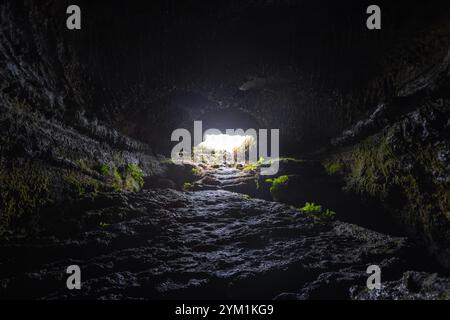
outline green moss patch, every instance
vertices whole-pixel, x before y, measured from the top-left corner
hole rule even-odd
[[[84,174],[77,172],[71,171],[64,175],[64,179],[72,190],[80,197],[87,196],[96,196],[100,188],[100,183],[96,180]]]
[[[115,191],[127,190],[128,191],[139,191],[144,185],[144,177],[143,172],[138,165],[134,164],[128,164],[122,174],[120,172],[118,168],[113,165],[105,164],[100,166],[99,171],[106,181],[109,186]]]
[[[50,196],[49,179],[46,171],[39,164],[27,163],[22,165],[16,164],[8,165],[0,163],[0,201],[2,205],[0,208],[0,234],[3,234],[6,229],[34,221],[38,216],[38,212],[41,207],[50,200]]]
[[[144,185],[143,172],[139,167],[138,165],[134,164],[129,164],[128,163],[126,172],[125,185],[126,189],[131,190],[137,191],[141,189]]]
[[[444,162],[438,158],[439,152],[445,153],[447,146],[444,142],[437,143],[418,138],[409,133],[405,135],[404,130],[401,126],[393,126],[379,134],[368,138],[353,149],[344,161],[346,185],[348,189],[378,200],[393,213],[397,220],[407,228],[413,236],[420,235],[425,242],[445,248],[450,245],[450,232],[449,193],[450,186],[447,180],[448,172]]]
[[[339,162],[329,162],[331,163],[327,163],[324,165],[326,172],[330,175],[334,175],[339,174],[342,170],[343,168],[341,163]]]

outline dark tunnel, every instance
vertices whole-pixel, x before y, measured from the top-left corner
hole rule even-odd
[[[2,0],[0,11],[0,299],[176,299],[345,299],[364,300],[389,299],[450,299],[450,1],[376,1],[381,13],[380,29],[368,28],[372,1],[286,0],[158,0],[154,1],[84,0]],[[216,137],[206,144],[205,129],[255,129],[256,136]],[[66,290],[66,267],[77,264],[85,281],[80,289]],[[366,286],[367,269],[372,264],[383,269],[383,287],[373,290]],[[76,5],[81,13],[80,28],[70,29],[68,21],[77,14],[68,12],[69,5]],[[194,123],[202,122],[201,142],[195,143]]]

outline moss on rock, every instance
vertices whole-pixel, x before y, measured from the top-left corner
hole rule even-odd
[[[39,209],[50,200],[50,193],[49,178],[46,171],[41,165],[34,163],[29,162],[22,164],[16,163],[10,164],[0,163],[0,201],[2,205],[0,208],[0,236],[9,228],[20,224],[25,221],[29,224],[37,219]]]
[[[80,197],[87,196],[96,196],[100,188],[100,182],[84,174],[74,171],[70,171],[64,175],[64,179],[68,184],[71,189]]]
[[[121,174],[119,169],[115,165],[102,164],[99,170],[102,175],[105,179],[107,184],[115,191],[139,191],[144,185],[144,181],[143,172],[138,165],[134,164],[128,164],[122,174]]]
[[[127,175],[125,180],[126,184],[125,182],[126,189],[138,191],[139,190],[144,186],[143,172],[137,164],[128,164],[127,167]]]
[[[450,184],[447,178],[449,173],[448,158],[450,147],[447,141],[437,134],[442,131],[439,111],[424,109],[411,114],[402,121],[384,129],[381,133],[368,138],[358,145],[345,157],[341,159],[344,167],[347,188],[361,194],[378,199],[390,210],[401,224],[408,230],[411,235],[421,238],[444,265],[450,266],[450,199]]]

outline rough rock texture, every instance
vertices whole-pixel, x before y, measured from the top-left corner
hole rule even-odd
[[[438,98],[448,98],[450,63],[450,50],[447,55],[440,61],[433,65],[422,73],[413,78],[403,86],[401,92],[388,102],[379,104],[371,114],[365,119],[359,121],[350,129],[344,131],[341,136],[332,139],[331,143],[336,146],[344,146],[353,144],[366,138],[378,132],[387,126],[399,121],[406,114],[416,109],[423,104],[427,104],[432,100]]]
[[[158,191],[142,191],[138,193],[104,195],[103,200],[93,203],[91,208],[80,214],[107,220],[108,212],[120,217],[120,221],[111,221],[69,238],[41,237],[34,239],[14,239],[0,245],[2,274],[0,297],[60,298],[273,298],[281,293],[297,290],[314,279],[328,277],[330,285],[342,282],[323,274],[349,268],[364,269],[371,264],[394,264],[402,261],[413,267],[416,248],[404,238],[390,237],[347,223],[319,220],[308,214],[278,203],[249,199],[245,196],[224,191],[179,192],[163,188]],[[65,286],[66,266],[76,264],[82,268],[82,291],[68,291]],[[365,285],[365,278],[356,277],[347,282],[346,287]],[[349,291],[339,294],[339,298],[349,298]],[[385,259],[394,259],[394,262],[384,263]],[[34,259],[28,259],[32,252]],[[84,207],[78,205],[79,211]]]
[[[68,0],[5,0],[0,7],[0,231],[5,238],[1,245],[2,297],[72,297],[64,288],[65,266],[79,262],[86,276],[84,297],[255,297],[349,297],[349,287],[361,285],[366,264],[376,262],[393,271],[386,296],[395,297],[400,275],[416,263],[408,256],[412,245],[403,238],[390,237],[346,223],[319,221],[290,207],[217,190],[224,189],[272,198],[264,178],[229,168],[203,174],[200,182],[193,184],[194,194],[165,190],[147,190],[132,194],[143,187],[180,189],[197,179],[195,166],[176,166],[155,155],[156,150],[169,154],[170,134],[174,128],[190,128],[192,121],[211,117],[219,123],[226,111],[232,116],[222,124],[232,128],[239,118],[256,127],[281,128],[281,151],[286,153],[328,148],[329,139],[360,119],[355,126],[333,141],[335,158],[328,153],[310,162],[286,161],[280,173],[289,175],[291,192],[278,199],[297,206],[313,200],[337,210],[340,218],[366,224],[374,219],[389,224],[381,215],[380,204],[412,235],[422,240],[443,265],[450,266],[449,241],[449,38],[450,22],[444,1],[418,4],[384,1],[383,30],[368,33],[360,19],[367,6],[364,2],[328,3],[317,1],[231,1],[225,6],[219,2],[165,1],[140,3],[80,1],[83,12],[83,31],[69,31],[64,28]],[[343,185],[342,176],[347,190],[371,199],[368,206],[360,206],[357,197],[340,197]],[[441,287],[421,286],[435,298]],[[374,298],[373,293],[357,293],[352,297]],[[429,275],[413,276],[420,283]],[[447,280],[436,280],[437,286],[445,286]],[[319,160],[327,160],[325,172]],[[30,228],[38,234],[31,238]]]
[[[346,188],[371,198],[381,200],[381,204],[390,210],[392,215],[412,236],[422,239],[443,265],[449,266],[449,239],[450,217],[449,212],[450,168],[449,121],[450,117],[449,110],[450,101],[446,99],[440,99],[429,103],[403,116],[399,121],[387,126],[382,130],[354,147],[339,153],[330,163],[343,168],[338,174],[344,177],[346,181]]]
[[[440,277],[436,274],[409,271],[404,274],[402,278],[396,281],[385,282],[380,290],[367,290],[367,288],[355,287],[351,289],[353,299],[366,300],[383,300],[387,299],[406,300],[450,300],[450,284],[449,279]]]
[[[327,141],[381,102],[409,92],[410,88],[420,89],[435,79],[428,77],[421,82],[414,81],[420,74],[434,74],[436,65],[444,59],[448,50],[448,15],[443,1],[412,6],[405,3],[386,1],[383,5],[388,15],[401,12],[406,5],[412,12],[396,15],[395,24],[387,22],[380,33],[368,33],[361,25],[361,12],[365,12],[367,4],[358,0],[339,5],[331,1],[305,2],[233,2],[225,6],[218,3],[196,3],[181,1],[175,5],[162,1],[127,4],[116,0],[107,6],[93,1],[79,1],[83,10],[83,29],[76,33],[64,28],[68,1],[44,0],[8,1],[1,7],[0,50],[1,100],[7,97],[30,105],[48,116],[71,121],[77,112],[85,112],[87,118],[105,120],[125,133],[159,147],[166,153],[168,141],[160,141],[160,135],[169,135],[174,128],[186,127],[205,115],[227,110],[247,113],[263,128],[280,128],[286,151],[298,146],[312,148]],[[277,20],[283,22],[278,24],[266,23]]]
[[[60,119],[82,109],[81,105],[87,97],[82,97],[80,90],[86,83],[81,77],[82,68],[80,61],[76,61],[71,53],[72,44],[64,41],[64,29],[60,27],[64,22],[65,7],[63,1],[5,1],[0,8],[0,55],[1,59],[0,76],[1,85],[0,96],[0,101],[3,106],[12,105],[19,103],[32,106],[32,110],[39,110],[46,116]]]
[[[396,97],[384,104],[380,104],[369,117],[359,122],[332,141],[335,154],[326,156],[325,164],[329,167],[339,168],[335,174],[344,178],[346,184],[344,188],[381,203],[411,236],[422,241],[444,266],[450,267],[450,179],[450,95],[449,68],[450,54],[448,50],[444,58],[406,83]]]
[[[253,196],[259,196],[255,180],[255,172],[248,170],[248,171],[232,167],[222,166],[215,170],[206,170],[206,174],[193,184],[193,190],[224,190],[241,193]]]
[[[3,204],[0,208],[0,234],[11,228],[18,231],[16,227],[32,227],[39,218],[40,211],[44,205],[55,205],[86,195],[94,196],[101,190],[139,190],[143,185],[143,176],[165,175],[167,168],[152,152],[147,145],[129,138],[110,128],[105,127],[97,123],[91,123],[81,116],[78,123],[71,127],[55,119],[47,119],[40,113],[35,113],[25,106],[5,107],[0,112],[0,182],[0,199]]]

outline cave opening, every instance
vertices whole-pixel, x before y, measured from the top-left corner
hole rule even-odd
[[[249,155],[249,149],[255,147],[256,141],[253,135],[220,133],[220,131],[213,133],[207,133],[213,131],[209,128],[205,133],[203,141],[193,148],[193,158],[205,163],[210,163],[214,165],[227,164],[231,164],[236,165],[249,162],[251,161],[256,163],[257,159],[250,159]]]
[[[198,137],[199,133],[195,131],[200,131],[202,139],[198,141],[194,139],[192,146],[192,157],[195,162],[201,162],[216,165],[222,164],[233,165],[237,165],[245,163],[254,163],[259,160],[257,156],[258,144],[258,131],[261,127],[259,121],[250,113],[238,108],[226,108],[210,111],[206,111],[194,121],[193,136]],[[201,127],[196,127],[196,124]]]
[[[419,2],[379,0],[382,29],[370,30],[366,25],[368,0],[333,1],[329,0],[211,1],[172,0],[134,1],[77,0],[82,17],[79,30],[66,29],[67,0],[3,0],[0,9],[0,260],[0,298],[178,299],[182,298],[221,299],[305,299],[314,298],[372,299],[449,297],[450,279],[442,270],[450,270],[450,179],[449,107],[450,103],[450,13],[448,0]],[[81,290],[65,291],[64,270],[75,262],[86,276]],[[380,265],[385,273],[382,291],[366,291],[366,264]]]

